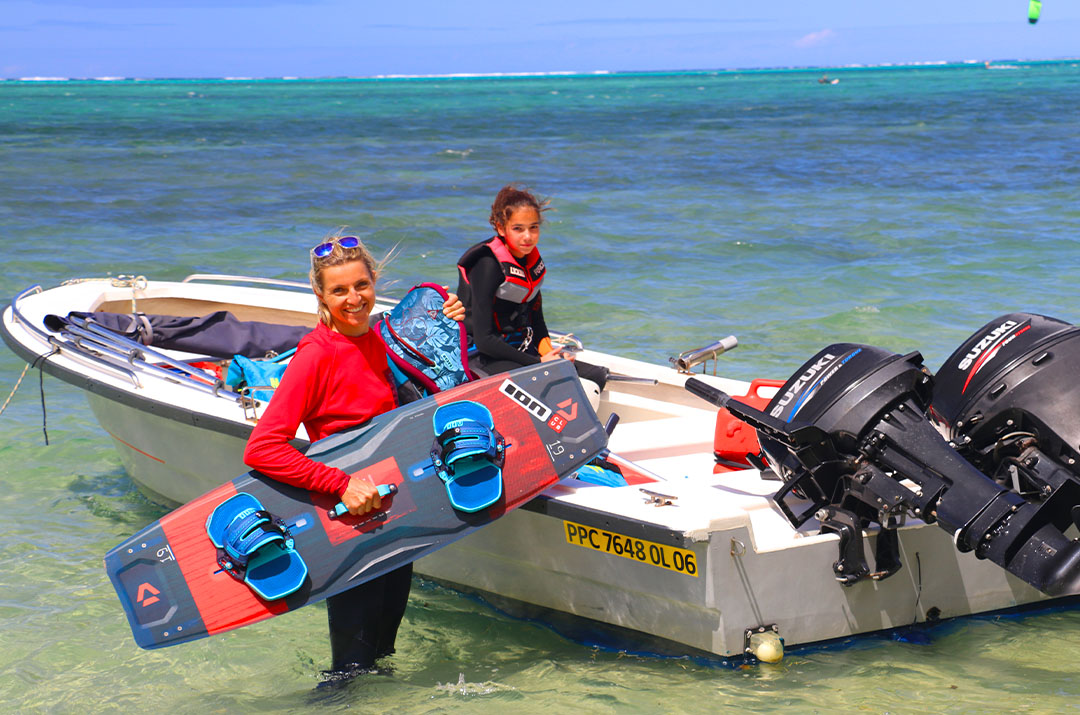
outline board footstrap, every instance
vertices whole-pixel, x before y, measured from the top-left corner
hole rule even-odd
[[[430,454],[435,472],[444,483],[452,507],[460,511],[474,512],[491,506],[502,497],[502,470],[508,445],[503,437],[495,428],[490,411],[481,404],[470,401],[458,401],[441,406],[432,418],[435,435]]]
[[[216,560],[219,567],[235,579],[246,584],[263,599],[274,600],[285,597],[299,589],[307,578],[307,565],[294,547],[294,541],[286,523],[265,510],[259,500],[245,492],[239,492],[215,507],[206,522],[206,533],[216,549]]]

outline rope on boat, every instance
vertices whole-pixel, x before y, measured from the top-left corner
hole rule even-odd
[[[14,387],[9,395],[0,408],[0,416],[4,412],[19,388],[23,379],[30,368],[29,362],[24,368]]]
[[[921,562],[920,554],[916,550],[915,555],[917,567],[917,583],[916,598],[914,608],[913,621],[913,625],[918,622],[918,608],[921,601],[922,585]]]
[[[44,440],[45,438],[45,445],[48,446],[49,442],[47,430],[46,409],[45,397],[43,385],[43,371],[39,366],[39,386],[42,409]]]
[[[133,314],[138,313],[137,304],[137,292],[147,289],[148,279],[143,275],[136,275],[120,274],[114,277],[112,276],[97,278],[83,278],[69,279],[62,282],[61,285],[79,284],[84,282],[105,281],[110,282],[113,287],[132,287],[132,292],[131,301]]]
[[[88,278],[80,278],[68,279],[59,284],[63,286],[88,282],[103,281],[109,281],[113,287],[132,287],[138,290],[143,290],[147,287],[148,279],[142,275],[131,275],[121,274],[115,277],[111,276]]]
[[[36,357],[33,362],[27,364],[24,368],[14,387],[0,408],[0,416],[4,413],[20,386],[25,376],[29,370],[36,365],[39,370],[39,386],[42,409],[43,423],[43,430],[46,447],[49,443],[47,428],[46,406],[43,382],[43,371],[42,366],[45,360],[60,351],[54,346],[52,350],[48,353],[44,353]]]
[[[33,362],[29,364],[29,367],[37,366],[39,370],[39,385],[41,404],[42,408],[43,430],[45,441],[45,445],[48,446],[49,442],[47,430],[47,417],[45,397],[43,382],[43,366],[45,361],[54,355],[60,352],[59,348],[55,344],[49,353],[44,353],[35,358]]]

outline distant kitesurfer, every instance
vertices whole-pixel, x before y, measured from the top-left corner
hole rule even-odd
[[[373,482],[307,458],[290,444],[302,422],[312,442],[358,424],[398,406],[399,398],[389,369],[384,346],[368,323],[375,300],[376,262],[358,238],[333,236],[311,249],[309,281],[318,300],[319,325],[303,339],[247,443],[243,461],[269,477],[306,489],[338,496],[352,514],[363,514],[381,507],[381,499]],[[412,572],[411,563],[327,599],[333,669],[328,674],[334,679],[372,670],[377,660],[394,652],[396,635],[408,601]],[[466,311],[452,293],[443,306],[443,314],[461,322]]]
[[[489,221],[496,235],[470,247],[457,262],[460,275],[458,292],[466,309],[465,325],[478,353],[470,358],[470,367],[486,375],[561,358],[575,360],[572,352],[553,346],[543,314],[541,288],[547,270],[537,248],[543,212],[548,205],[526,189],[509,183],[499,191],[491,207]],[[605,368],[574,361],[579,376],[595,383],[603,390],[610,372]]]

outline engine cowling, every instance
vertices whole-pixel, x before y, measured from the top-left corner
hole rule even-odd
[[[762,411],[725,399],[714,401],[755,427],[769,463],[784,481],[773,500],[796,528],[816,516],[824,530],[841,534],[841,556],[834,568],[838,579],[849,585],[866,576],[885,577],[900,567],[894,553],[878,554],[878,570],[871,572],[861,555],[861,530],[875,521],[887,532],[907,513],[939,526],[951,534],[958,549],[992,561],[1051,596],[1080,592],[1080,543],[1064,536],[1080,498],[1080,483],[1045,453],[1022,453],[1031,463],[1024,483],[1040,487],[1035,497],[1006,482],[996,472],[984,473],[1002,436],[996,427],[983,441],[990,452],[975,449],[976,439],[962,430],[964,418],[983,402],[953,401],[953,382],[948,382],[940,402],[918,352],[902,356],[874,346],[840,343],[826,347],[797,370]],[[1023,376],[1029,362],[1048,365],[1066,353],[1060,346],[1071,339],[1070,326],[1048,322],[1030,335],[1042,335],[1030,358],[1019,356],[1002,375]],[[999,391],[993,373],[964,379],[973,397],[982,391],[1000,401],[1009,390]],[[1028,385],[1017,393],[1015,411],[1034,396],[1047,394],[1041,378],[1034,381],[1008,379],[1005,384]],[[1022,412],[1032,424],[1040,420],[1045,441],[1059,447],[1065,442],[1036,411]],[[926,417],[933,397],[937,415],[954,441],[948,442]],[[1003,342],[1016,326],[1007,325],[999,336],[998,354],[1013,342]],[[984,414],[982,424],[1005,425],[994,412],[993,420]],[[711,400],[706,390],[688,384],[687,388]],[[1009,447],[1014,451],[1033,447],[1023,441]],[[1047,381],[1059,378],[1059,373],[1047,371]],[[1054,417],[1064,408],[1051,408]]]

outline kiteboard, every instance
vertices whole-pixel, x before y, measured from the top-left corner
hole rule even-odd
[[[309,446],[307,457],[371,479],[385,495],[380,509],[361,516],[338,515],[337,498],[296,488],[251,471],[176,509],[109,551],[103,560],[139,647],[159,648],[222,633],[314,603],[404,565],[469,534],[528,501],[562,477],[582,467],[605,449],[607,436],[581,386],[571,362],[558,359],[461,385],[378,416],[361,426],[330,436]]]

